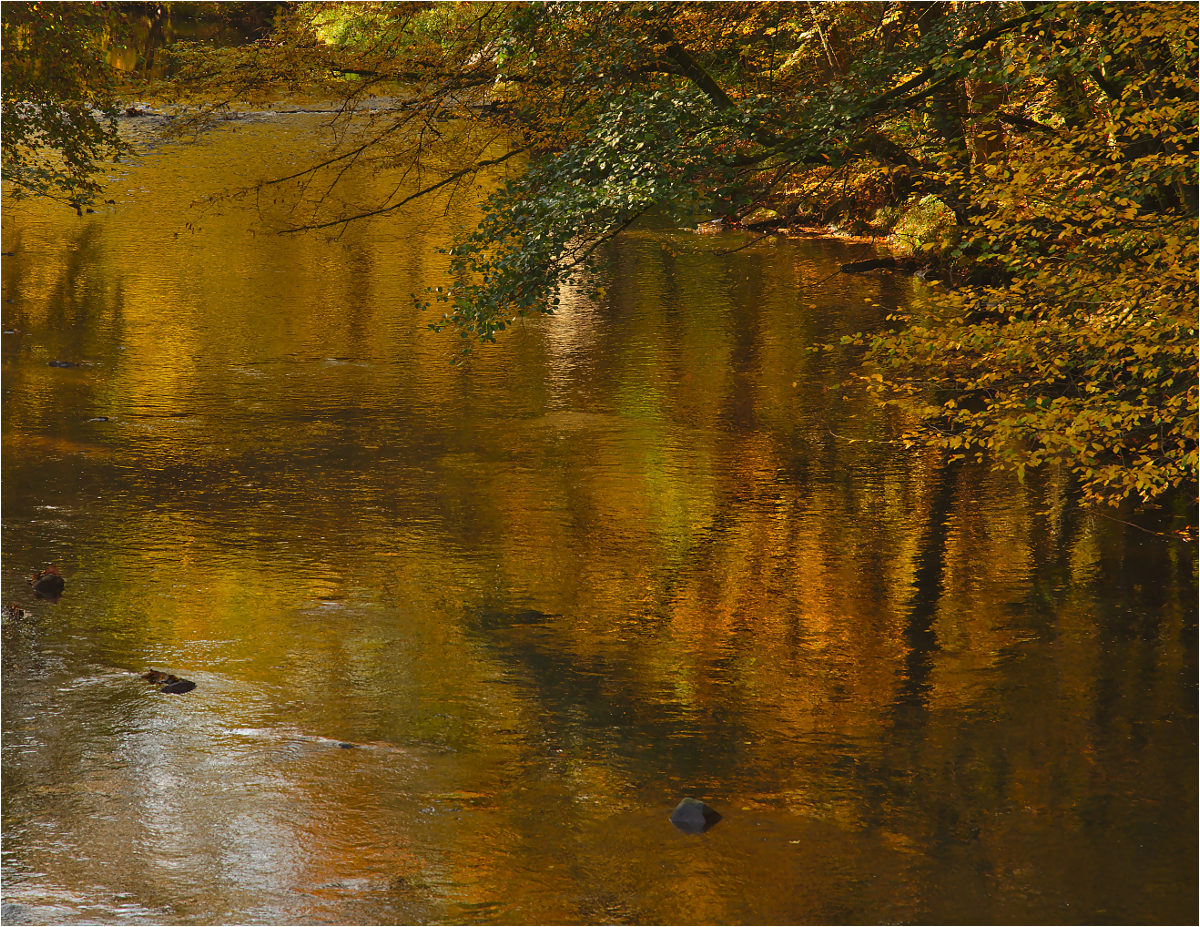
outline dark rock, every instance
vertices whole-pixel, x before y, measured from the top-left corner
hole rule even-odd
[[[356,749],[358,745],[353,743],[345,742],[340,742],[336,745],[341,749]]]
[[[20,620],[29,617],[30,613],[26,610],[14,603],[8,603],[2,606],[2,613],[5,620]]]
[[[899,262],[894,258],[880,258],[853,262],[841,265],[840,270],[845,273],[860,273],[878,269],[888,269],[895,268]]]
[[[918,262],[915,258],[899,258],[887,257],[876,259],[864,260],[841,265],[840,270],[845,273],[863,273],[875,270],[887,270],[917,275],[923,278],[931,273],[931,268]]]
[[[696,834],[705,832],[721,820],[721,815],[703,802],[692,798],[684,798],[674,810],[670,817],[671,822],[679,829],[687,833]]]
[[[91,423],[92,422],[104,423],[109,421],[109,417],[105,416],[98,416],[87,419],[87,422]]]
[[[82,366],[80,363],[67,361],[54,360],[48,362],[48,366],[56,368],[77,368]]]
[[[52,565],[37,573],[28,581],[37,597],[52,601],[56,601],[62,594],[65,588],[65,582],[56,567]]]
[[[499,115],[504,113],[508,108],[504,103],[494,100],[481,103],[471,103],[463,104],[463,108],[477,113],[481,115]]]
[[[180,694],[189,692],[196,688],[196,684],[189,680],[180,678],[174,675],[155,670],[151,670],[141,674],[140,678],[160,687],[158,691],[171,694]]]

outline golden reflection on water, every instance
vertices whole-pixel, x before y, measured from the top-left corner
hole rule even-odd
[[[779,241],[724,256],[732,241],[643,229],[613,246],[607,296],[598,303],[566,288],[559,316],[525,322],[463,367],[447,364],[453,338],[428,332],[410,297],[442,282],[437,252],[469,214],[441,206],[320,236],[272,235],[286,202],[193,201],[306,156],[317,119],[236,122],[191,147],[160,147],[113,184],[115,204],[80,218],[37,203],[9,206],[4,219],[3,593],[33,614],[4,624],[5,922],[831,922],[1179,919],[1191,910],[1195,880],[1194,552],[1074,510],[1053,474],[1021,485],[1001,474],[906,456],[891,444],[890,415],[844,384],[853,356],[810,354],[808,345],[875,323],[897,301],[923,298],[917,282],[831,275],[851,245]],[[685,793],[717,805],[725,820],[699,839],[674,831],[666,816]],[[32,602],[22,579],[52,561],[68,576],[60,604]],[[153,666],[197,681],[188,696],[160,695],[134,675]]]

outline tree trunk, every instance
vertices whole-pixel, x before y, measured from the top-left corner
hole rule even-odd
[[[953,161],[954,167],[948,179],[943,197],[947,205],[954,213],[958,224],[965,225],[969,217],[968,206],[961,192],[962,180],[955,180],[955,173],[965,180],[971,169],[970,156],[966,143],[965,118],[967,114],[966,93],[963,80],[957,78],[942,85],[929,97],[928,112],[932,123]],[[938,27],[951,11],[950,4],[941,0],[927,4],[918,21],[919,30],[923,37]]]

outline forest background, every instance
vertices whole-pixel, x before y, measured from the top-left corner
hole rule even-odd
[[[336,119],[369,119],[367,138],[273,182],[298,190],[295,232],[320,230],[399,210],[416,198],[449,188],[469,193],[479,172],[503,170],[505,179],[483,205],[483,219],[451,247],[449,283],[426,297],[437,325],[459,331],[464,353],[493,340],[522,315],[552,311],[565,283],[603,290],[605,241],[647,217],[780,234],[815,228],[879,237],[911,268],[941,279],[940,295],[916,313],[897,313],[882,330],[856,334],[821,349],[863,353],[863,382],[903,412],[901,440],[1026,471],[1051,464],[1067,470],[1088,504],[1166,505],[1194,524],[1197,454],[1197,8],[1191,3],[837,2],[811,3],[8,3],[3,6],[3,176],[8,194],[55,197],[79,212],[103,196],[103,177],[129,150],[120,122],[153,112],[180,134],[192,133],[250,102],[277,101],[290,89],[336,101]],[[339,212],[331,193],[349,166],[404,165],[416,191]],[[226,26],[186,41],[179,23],[223,19]]]

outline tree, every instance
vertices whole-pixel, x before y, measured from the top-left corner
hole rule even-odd
[[[963,82],[974,53],[1033,20],[1037,14],[1007,5],[969,5],[954,16],[916,15],[917,5],[841,4],[597,4],[467,4],[431,38],[420,29],[427,10],[372,8],[376,40],[332,48],[312,39],[288,42],[291,47],[315,49],[308,60],[333,72],[404,81],[416,87],[403,118],[380,132],[394,140],[398,124],[413,142],[406,156],[420,164],[446,104],[472,102],[471,118],[504,130],[475,149],[476,167],[527,155],[528,168],[488,201],[480,228],[462,238],[451,254],[458,287],[443,295],[450,308],[443,320],[471,338],[489,340],[522,313],[553,310],[556,288],[574,275],[586,277],[596,246],[651,210],[743,217],[790,186],[833,187],[866,168],[882,174],[894,200],[916,193],[939,195],[963,222],[970,212],[961,192],[961,156],[944,164],[945,139],[966,137],[944,117],[927,127],[919,109],[938,113],[943,90]],[[310,227],[350,220],[400,206],[390,202],[372,210],[309,223]],[[313,171],[335,168],[360,150],[338,154]],[[310,22],[329,14],[329,7],[306,11]],[[433,183],[430,190],[469,171]]]
[[[935,301],[924,318],[912,313],[896,319],[896,329],[868,338],[881,392],[907,407],[915,418],[914,438],[949,449],[957,457],[988,454],[1021,472],[1051,460],[1064,463],[1075,473],[1087,500],[1112,503],[1134,495],[1146,501],[1195,483],[1197,444],[1196,22],[1194,8],[1172,4],[1126,4],[1054,11],[1031,22],[1021,39],[1006,47],[1002,80],[1024,97],[1029,133],[960,179],[973,208],[961,250],[995,269],[995,284],[960,288]]]
[[[60,199],[78,210],[95,199],[101,189],[98,177],[107,161],[117,158],[124,149],[115,119],[118,103],[112,71],[105,63],[105,46],[113,24],[106,5],[34,2],[6,2],[0,12],[2,27],[3,147],[0,162],[3,177],[16,193],[48,196]]]
[[[388,213],[439,190],[462,189],[481,171],[504,165],[509,177],[482,205],[482,220],[450,249],[450,286],[432,297],[465,346],[492,340],[521,314],[553,311],[561,286],[598,279],[600,245],[650,211],[744,219],[760,208],[864,219],[884,205],[897,217],[917,203],[940,209],[947,226],[923,241],[959,287],[883,331],[860,335],[877,389],[910,412],[909,440],[944,446],[956,455],[987,453],[1019,471],[1057,460],[1071,467],[1091,500],[1149,499],[1194,483],[1196,460],[1196,18],[1183,3],[939,3],[924,3],[307,3],[290,6],[270,39],[235,49],[175,47],[179,87],[217,99],[234,99],[279,82],[334,90],[343,97],[342,119],[364,122],[321,161],[273,183],[296,185],[307,209],[291,231],[328,227]],[[97,155],[116,137],[77,103],[102,76],[70,68],[40,72],[34,56],[18,57],[4,104],[18,114],[13,176],[28,187],[85,196]],[[331,214],[328,194],[355,164],[396,164],[409,183],[381,202]],[[59,175],[27,163],[62,116],[69,113],[80,143],[49,138],[68,168]],[[34,2],[12,18],[12,46],[57,28],[54,14]],[[392,108],[359,108],[358,103],[380,86],[393,90]],[[46,103],[24,103],[38,81],[52,86]],[[72,49],[95,40],[73,32]]]
[[[796,78],[754,69],[757,36],[768,32],[755,5],[736,26],[707,20],[687,4],[631,10],[619,33],[635,41],[553,75],[553,87],[583,73],[570,132],[488,202],[485,219],[452,253],[462,283],[451,295],[447,321],[487,341],[516,314],[554,310],[556,286],[583,266],[595,245],[649,209],[694,207],[699,197],[728,212],[744,211],[799,176],[866,163],[893,173],[892,188],[939,197],[957,219],[952,257],[989,284],[963,287],[934,302],[927,318],[904,317],[896,330],[856,339],[869,344],[882,392],[913,413],[910,441],[942,445],[958,456],[986,453],[1022,472],[1052,460],[1069,466],[1090,501],[1150,500],[1194,483],[1196,466],[1196,34],[1194,10],[1181,4],[1005,5],[963,11],[932,3],[915,20],[916,35],[875,55],[853,41],[846,23],[866,10],[840,5],[840,31],[813,20],[821,48]],[[566,26],[546,16],[526,25],[525,47],[547,45],[540,32]],[[559,16],[590,18],[590,10],[567,8]],[[892,7],[885,17],[912,15],[906,5]],[[586,49],[571,47],[566,60],[577,62]],[[605,86],[601,99],[585,90]]]

